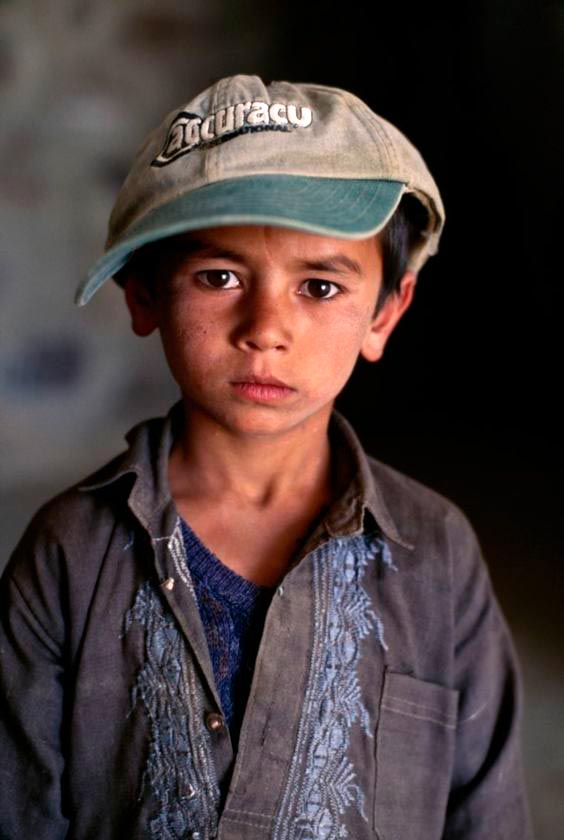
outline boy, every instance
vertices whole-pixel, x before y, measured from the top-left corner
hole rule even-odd
[[[332,407],[360,355],[375,362],[413,296],[417,273],[437,247],[445,217],[439,192],[420,155],[403,135],[348,92],[321,86],[263,82],[256,76],[237,76],[219,81],[165,120],[143,145],[113,209],[106,252],[77,294],[82,305],[110,275],[122,283],[136,334],[160,333],[166,356],[183,398],[166,419],[142,423],[128,435],[129,449],[89,479],[46,505],[30,525],[4,574],[1,606],[2,756],[0,835],[7,838],[161,838],[315,840],[413,840],[530,838],[520,764],[521,686],[512,646],[471,527],[453,503],[366,455],[350,426]]]

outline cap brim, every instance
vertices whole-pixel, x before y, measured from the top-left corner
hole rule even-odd
[[[256,175],[213,183],[179,196],[149,212],[127,229],[124,233],[94,265],[77,291],[75,301],[79,306],[86,304],[103,283],[119,271],[137,249],[151,242],[192,230],[230,225],[259,224],[290,228],[337,238],[356,239],[368,237],[383,228],[395,210],[406,187],[405,183],[391,180],[337,179],[281,175]]]

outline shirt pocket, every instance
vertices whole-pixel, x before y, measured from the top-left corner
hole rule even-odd
[[[440,840],[443,830],[453,762],[457,719],[458,691],[406,675],[386,671],[380,705],[379,720],[376,732],[376,773],[373,817],[375,834],[381,840]]]

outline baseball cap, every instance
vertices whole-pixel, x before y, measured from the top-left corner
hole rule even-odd
[[[338,238],[360,239],[379,232],[391,218],[404,193],[412,193],[425,208],[427,224],[410,257],[409,268],[418,272],[430,255],[436,253],[445,218],[440,192],[417,148],[394,125],[372,111],[361,99],[346,90],[317,84],[276,81],[267,84],[256,75],[235,75],[215,82],[196,97],[167,114],[161,124],[146,137],[119,192],[110,217],[105,251],[76,291],[76,304],[84,305],[107,279],[115,275],[142,245],[191,230],[235,224],[260,224],[286,227]]]

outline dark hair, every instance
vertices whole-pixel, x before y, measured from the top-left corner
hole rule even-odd
[[[404,194],[391,218],[378,235],[382,246],[383,272],[382,284],[376,305],[374,315],[376,315],[388,297],[399,292],[401,280],[407,269],[410,255],[427,225],[427,211],[421,202],[411,194]],[[136,272],[149,286],[154,288],[154,283],[159,274],[158,267],[167,251],[163,246],[163,240],[158,240],[142,247],[133,253],[129,261],[113,278],[122,286],[129,272]]]
[[[399,292],[401,279],[407,270],[410,254],[422,236],[422,232],[427,226],[428,219],[426,207],[413,195],[406,192],[402,197],[396,210],[385,227],[380,231],[379,236],[382,248],[383,270],[382,283],[374,315],[378,312],[388,297]]]

